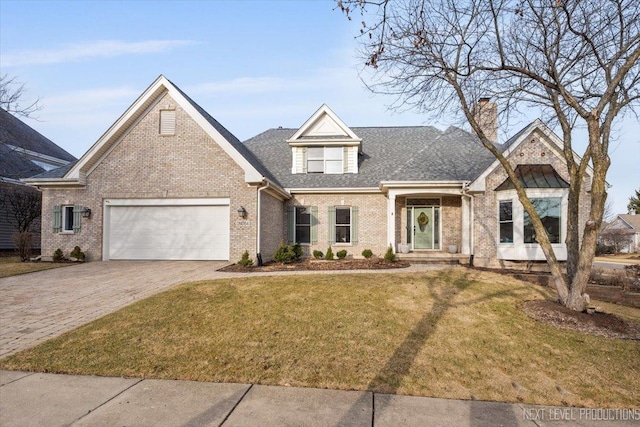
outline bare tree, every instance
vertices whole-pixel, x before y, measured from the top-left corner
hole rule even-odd
[[[34,112],[40,110],[39,98],[32,102],[25,105],[22,103],[26,91],[25,84],[22,84],[16,81],[16,77],[11,77],[5,73],[4,75],[0,76],[0,107],[12,114],[16,116],[31,117]]]
[[[609,146],[616,119],[638,107],[640,71],[640,2],[632,0],[343,0],[337,2],[339,8],[351,19],[358,10],[362,13],[362,38],[366,64],[376,71],[370,87],[375,91],[397,95],[399,105],[412,106],[426,113],[464,117],[485,147],[499,160],[517,191],[519,200],[531,218],[539,244],[547,259],[561,303],[574,310],[583,311],[588,303],[585,291],[590,273],[607,196],[605,178],[610,165]],[[566,244],[567,248],[567,275],[563,273],[541,221],[511,165],[499,149],[494,146],[474,116],[473,103],[481,97],[489,97],[499,102],[501,123],[524,109],[535,108],[561,128],[562,148],[570,179]],[[579,198],[587,171],[591,165],[592,171],[590,210],[584,231],[579,228]],[[577,126],[587,127],[589,143],[580,158],[574,155],[573,133]]]
[[[602,232],[601,239],[603,243],[609,246],[612,246],[616,254],[620,253],[624,248],[629,248],[629,247],[633,241],[633,231],[620,228],[607,228]]]
[[[7,222],[19,232],[26,232],[33,231],[32,228],[41,215],[41,193],[35,188],[22,185],[3,183],[0,186],[0,210],[3,214]]]

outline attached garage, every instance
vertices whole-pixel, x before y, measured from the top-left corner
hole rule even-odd
[[[204,198],[202,199],[109,199],[104,201],[104,225],[103,260],[229,260],[230,218],[229,198]]]

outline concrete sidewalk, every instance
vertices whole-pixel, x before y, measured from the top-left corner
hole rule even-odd
[[[149,380],[0,371],[0,425],[4,427],[17,426],[241,426],[438,426],[616,426],[637,425],[640,421],[640,412],[618,411],[619,412],[475,401],[465,401],[391,395],[368,392],[328,390],[321,389],[163,380]],[[620,420],[631,417],[636,420]]]

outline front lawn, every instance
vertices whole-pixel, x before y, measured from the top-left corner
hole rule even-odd
[[[598,407],[637,407],[640,400],[640,341],[596,337],[539,323],[526,316],[518,307],[524,300],[550,298],[548,290],[497,274],[458,268],[421,274],[365,274],[262,277],[221,280],[187,284],[139,302],[43,344],[0,361],[0,368],[81,374],[267,384],[375,391],[389,393],[544,404]],[[627,317],[638,317],[638,312],[627,307]]]
[[[19,257],[0,257],[0,278],[39,271],[62,267],[72,265],[71,263],[34,262],[21,262]]]

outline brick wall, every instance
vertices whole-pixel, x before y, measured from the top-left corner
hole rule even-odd
[[[383,256],[386,250],[387,220],[386,216],[387,206],[387,198],[381,194],[346,194],[342,195],[326,194],[313,194],[295,195],[294,199],[287,201],[286,206],[318,206],[318,244],[305,246],[305,252],[311,254],[313,250],[319,250],[325,253],[329,245],[328,240],[328,206],[358,206],[358,244],[332,244],[332,249],[335,254],[338,250],[346,249],[349,256],[360,257],[363,249],[371,249],[375,255]],[[285,238],[288,238],[286,229],[287,219],[285,214]]]
[[[285,216],[284,203],[264,191],[261,194],[261,253],[263,261],[269,261],[278,248],[280,243],[285,240]]]
[[[169,95],[165,95],[143,118],[134,124],[106,157],[87,176],[85,189],[43,189],[42,242],[42,255],[51,255],[56,248],[60,248],[67,254],[78,244],[90,260],[102,259],[103,200],[109,198],[230,198],[230,261],[238,260],[245,249],[255,255],[256,205],[256,188],[248,186],[244,181],[244,172]],[[79,234],[53,234],[52,229],[53,205],[77,204],[89,207],[92,211],[91,219],[82,218],[82,228]],[[169,104],[176,109],[176,134],[171,136],[159,135],[159,110]],[[242,205],[248,212],[246,220],[239,221],[236,211]]]

